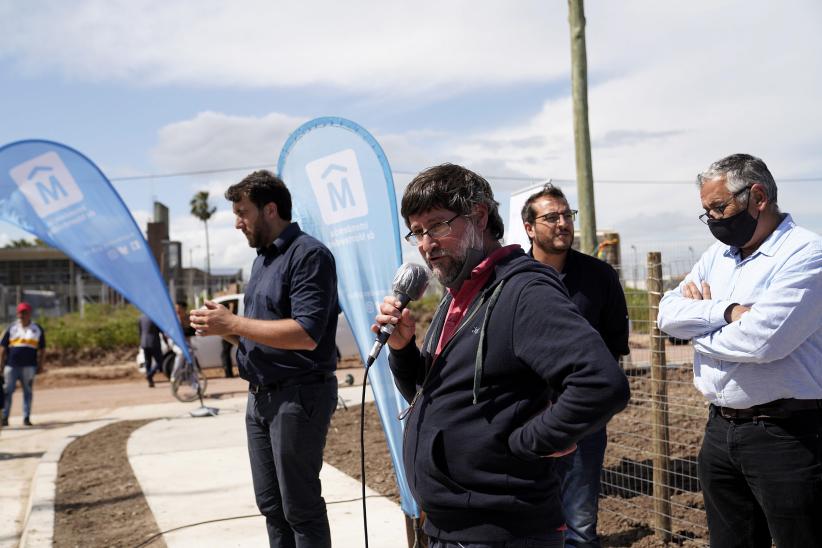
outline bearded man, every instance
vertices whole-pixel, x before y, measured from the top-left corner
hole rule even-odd
[[[266,518],[270,547],[331,547],[329,525],[319,477],[327,432],[337,401],[335,333],[339,309],[335,263],[331,253],[322,243],[301,231],[297,223],[291,222],[291,196],[283,181],[267,171],[256,171],[228,189],[224,196],[233,203],[236,225],[258,253],[244,294],[245,317],[236,316],[224,306],[207,300],[205,309],[191,311],[191,324],[200,335],[221,335],[234,340],[239,337],[237,358],[240,376],[249,382],[246,427],[253,482],[258,508]]]
[[[599,428],[628,403],[628,382],[601,337],[576,310],[555,271],[527,256],[518,245],[502,247],[503,225],[489,183],[480,176],[460,166],[447,164],[424,170],[408,185],[402,200],[402,214],[409,231],[405,237],[417,250],[446,290],[420,349],[416,346],[414,316],[392,296],[384,297],[373,330],[390,323],[396,326],[388,341],[390,366],[399,390],[411,405],[405,415],[404,463],[413,495],[426,515],[425,530],[432,548],[488,548],[502,546],[563,546],[563,519],[555,458],[573,451],[578,440]],[[551,406],[549,396],[555,392],[561,394]]]
[[[572,249],[574,238],[574,221],[577,211],[571,208],[562,190],[548,183],[527,199],[521,212],[524,227],[532,244],[531,253],[536,260],[555,269],[580,313],[602,337],[614,358],[629,354],[629,326],[626,300],[616,271],[605,262]],[[607,433],[604,427],[580,440],[575,452],[558,460],[561,483],[563,509],[567,527],[565,542],[565,548],[599,548],[601,544],[597,531],[598,503],[600,492],[600,478],[607,442]]]

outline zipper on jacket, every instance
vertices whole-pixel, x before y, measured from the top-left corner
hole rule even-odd
[[[479,295],[475,300],[473,305],[467,314],[463,318],[450,340],[443,346],[443,351],[447,347],[478,312],[484,303],[489,292],[490,288],[488,288]],[[433,372],[435,359],[434,359],[421,384],[408,406],[399,413],[397,417],[401,421],[407,418],[411,413],[423,391],[430,377],[431,371]],[[431,355],[429,343],[428,347],[429,355]],[[433,343],[433,337],[428,341]],[[404,438],[405,436],[405,428],[404,430]]]
[[[430,376],[431,372],[434,368],[433,364],[434,360],[432,360],[431,365],[426,372],[424,378],[408,406],[398,414],[397,418],[401,421],[407,418],[410,414],[419,398],[422,393],[424,387]],[[436,325],[433,320],[439,320],[438,316],[442,313],[443,306],[445,302],[450,302],[450,300],[444,298],[441,302],[432,320],[432,325]],[[428,338],[428,344],[427,344],[429,355],[431,355],[430,346],[431,338]],[[405,440],[405,427],[404,430],[404,442]],[[445,309],[445,314],[447,314],[447,309]]]

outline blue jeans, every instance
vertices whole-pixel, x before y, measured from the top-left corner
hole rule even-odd
[[[246,425],[249,455],[257,507],[265,517],[270,546],[274,548],[331,548],[330,531],[319,476],[322,465],[322,456],[331,417],[337,405],[337,385],[336,376],[320,383],[289,386],[274,390],[249,393],[246,414]]]
[[[23,414],[24,418],[29,418],[32,404],[33,382],[36,371],[36,366],[7,366],[4,367],[4,375],[5,391],[4,398],[3,417],[7,419],[10,413],[12,404],[12,396],[15,390],[18,379],[20,380],[23,390]]]
[[[561,481],[562,506],[567,528],[565,535],[565,546],[592,548],[600,548],[600,543],[597,531],[598,500],[600,492],[600,478],[607,442],[606,428],[604,428],[587,436],[578,442],[576,451],[558,459],[556,469]]]
[[[698,458],[698,474],[703,490],[711,547],[770,547],[772,538],[777,547],[822,546],[822,410],[796,412],[784,419],[731,420],[723,418],[711,407],[702,446]]]
[[[429,539],[429,548],[562,548],[563,544],[563,534],[560,530],[551,534],[547,537],[539,538],[521,538],[509,541],[491,542],[461,542],[437,539],[433,537]]]

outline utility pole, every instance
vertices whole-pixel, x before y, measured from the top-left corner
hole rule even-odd
[[[580,250],[587,254],[594,254],[597,248],[596,225],[590,139],[588,118],[587,81],[587,59],[585,35],[585,21],[583,0],[568,0],[572,63],[571,70],[576,166],[579,214],[580,214]]]

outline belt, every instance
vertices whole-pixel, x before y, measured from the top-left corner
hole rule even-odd
[[[760,418],[787,418],[796,412],[814,410],[822,410],[822,400],[798,399],[781,399],[764,404],[753,406],[749,408],[739,409],[722,407],[711,404],[716,413],[726,419],[733,420],[754,420]]]
[[[336,379],[336,375],[332,372],[324,372],[320,373],[314,373],[307,375],[302,375],[295,377],[289,377],[273,383],[261,385],[259,384],[249,383],[249,393],[256,394],[262,392],[271,392],[280,390],[287,387],[318,384],[326,382],[332,379]]]

